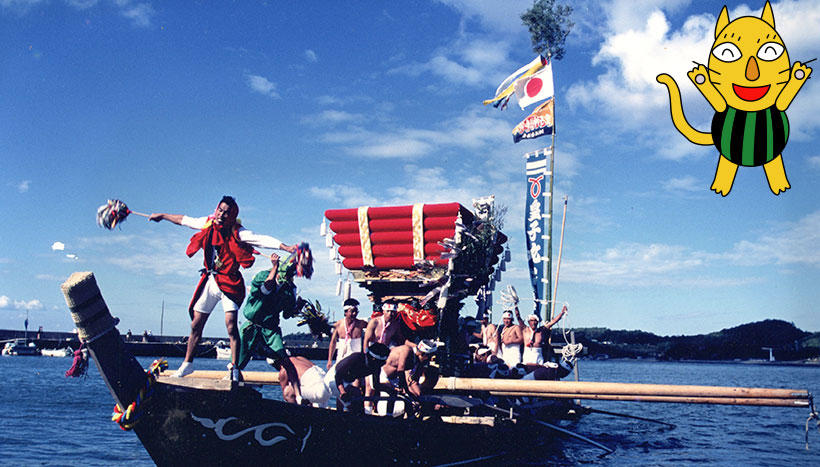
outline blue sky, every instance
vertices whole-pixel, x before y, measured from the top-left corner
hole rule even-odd
[[[458,201],[469,206],[472,198],[492,194],[510,209],[505,222],[514,258],[500,285],[514,284],[522,296],[530,296],[524,245],[524,153],[549,144],[546,138],[513,145],[510,130],[529,113],[513,104],[503,112],[481,104],[508,74],[534,58],[527,31],[518,18],[530,1],[296,2],[147,2],[124,0],[0,0],[0,216],[0,328],[21,329],[28,311],[31,329],[69,330],[73,327],[58,285],[75,270],[93,270],[108,304],[123,330],[159,332],[161,303],[165,302],[164,333],[182,335],[188,333],[187,307],[202,259],[183,254],[192,230],[166,223],[154,224],[133,215],[118,229],[106,232],[95,225],[95,209],[109,198],[122,198],[134,211],[208,215],[223,193],[236,196],[245,226],[288,242],[310,241],[318,259],[313,281],[298,280],[302,296],[318,299],[340,317],[335,275],[318,229],[327,208]],[[696,128],[708,131],[712,111],[684,75],[694,64],[707,61],[715,22],[723,2],[675,0],[594,1],[576,4],[565,59],[553,63],[557,99],[556,200],[570,197],[558,295],[571,306],[566,325],[645,330],[665,335],[704,333],[767,318],[783,319],[807,330],[820,331],[817,305],[820,301],[820,151],[818,147],[820,88],[810,79],[788,111],[792,131],[783,159],[793,189],[776,197],[769,192],[762,168],[740,168],[731,194],[725,199],[709,191],[717,160],[715,148],[691,145],[672,127],[665,88],[654,81],[658,72],[672,73],[681,87],[686,115]],[[774,1],[775,21],[792,60],[810,60],[820,54],[820,6],[816,0]],[[763,3],[728,2],[731,17],[760,13]],[[221,311],[207,325],[205,335],[225,335]],[[246,278],[266,265],[259,259]],[[284,325],[285,333],[297,330],[292,320]]]

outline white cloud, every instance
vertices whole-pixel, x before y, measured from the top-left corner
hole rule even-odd
[[[388,73],[399,74],[405,74],[416,77],[426,74],[431,74],[457,86],[483,87],[496,85],[522,64],[511,63],[508,57],[511,47],[505,40],[489,39],[472,36],[462,36],[449,46],[437,49],[428,61],[421,63],[406,63],[389,70]],[[442,93],[447,89],[441,89]]]
[[[820,168],[820,156],[812,156],[807,158],[807,161],[810,166],[811,167],[816,169]]]
[[[762,280],[750,270],[737,269],[730,279],[708,273],[728,264],[745,267],[806,265],[816,267],[820,265],[820,211],[816,211],[795,222],[786,223],[759,235],[757,239],[737,242],[729,251],[716,253],[696,250],[679,245],[624,243],[603,251],[587,253],[582,259],[565,259],[561,278],[571,282],[616,286],[680,286],[715,287],[753,283]]]
[[[0,7],[1,7],[15,11],[19,14],[25,13],[32,7],[39,4],[44,2],[46,0],[0,0]]]
[[[105,262],[132,273],[149,274],[154,274],[158,276],[168,276],[193,277],[201,266],[201,261],[187,258],[184,254],[187,244],[180,241],[180,236],[171,234],[148,233],[144,235],[133,235],[117,234],[82,238],[78,239],[79,249],[91,252],[86,257],[99,253],[103,256]]]
[[[474,150],[486,147],[500,140],[510,138],[509,123],[501,119],[490,117],[476,111],[471,111],[436,125],[434,130],[418,128],[397,128],[378,131],[367,130],[359,127],[351,127],[347,129],[326,133],[320,137],[323,142],[340,146],[343,151],[351,155],[369,158],[399,158],[412,159],[429,155],[434,151],[439,151],[443,148],[469,149]],[[343,113],[337,117],[345,117]]]
[[[0,309],[28,310],[30,311],[35,310],[40,310],[44,308],[42,304],[38,299],[33,299],[28,301],[20,300],[13,300],[3,294],[0,298]]]
[[[134,3],[129,0],[115,0],[115,2],[121,9],[120,14],[124,17],[130,19],[135,26],[143,27],[147,27],[151,25],[151,20],[155,13],[155,11],[151,5],[147,3]]]
[[[276,84],[264,77],[259,75],[249,75],[246,76],[249,87],[254,91],[272,98],[278,98],[280,97],[276,89]]]
[[[734,245],[732,251],[726,254],[727,258],[740,265],[756,266],[773,264],[784,265],[801,265],[820,266],[820,211],[816,211],[795,222],[785,223],[776,227],[769,232],[761,234],[756,240],[743,240]]]
[[[307,49],[305,52],[305,57],[308,62],[313,63],[317,63],[318,61],[318,56],[315,51],[311,50],[312,49]]]
[[[54,251],[63,251],[65,248],[65,244],[61,242],[57,241],[52,244],[51,249]]]
[[[699,193],[703,192],[703,183],[702,183],[694,177],[690,176],[684,176],[686,177],[673,178],[663,181],[662,186],[664,190],[675,193],[684,192],[695,192]]]
[[[130,0],[111,0],[105,3],[113,3],[121,16],[130,20],[133,25],[140,27],[150,27],[152,19],[156,12],[150,3]],[[33,6],[43,3],[49,3],[44,0],[0,0],[0,6],[15,11],[19,14],[25,14],[29,12]],[[102,2],[99,0],[64,0],[65,3],[77,10],[87,10],[97,6]]]
[[[510,0],[502,2],[495,0],[439,0],[443,3],[458,11],[466,18],[472,18],[477,20],[489,30],[501,30],[508,33],[512,33],[519,32],[522,27],[520,16],[525,10],[532,6],[532,0]]]
[[[25,193],[29,191],[31,182],[30,180],[23,180],[16,185],[16,187],[19,193]]]
[[[302,119],[302,123],[317,126],[326,126],[327,124],[354,123],[364,121],[366,117],[364,115],[345,111],[335,110],[325,110],[316,115],[305,117]]]
[[[77,260],[79,259],[77,255],[75,254],[65,254],[66,258],[73,260]]]

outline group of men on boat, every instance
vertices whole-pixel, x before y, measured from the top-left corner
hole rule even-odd
[[[192,373],[194,354],[206,321],[217,304],[222,303],[231,349],[231,361],[228,366],[230,380],[242,380],[241,371],[254,354],[263,355],[278,371],[284,399],[289,402],[325,406],[333,396],[340,410],[366,411],[393,414],[403,410],[404,397],[414,398],[432,390],[438,379],[438,368],[429,364],[438,349],[437,342],[404,327],[396,302],[376,303],[369,322],[358,318],[359,302],[351,297],[343,303],[344,317],[333,325],[326,368],[321,368],[304,357],[292,357],[285,349],[279,324],[281,316],[287,319],[296,315],[306,302],[296,293],[295,276],[311,278],[313,257],[307,244],[287,245],[275,238],[250,232],[237,221],[238,205],[232,197],[224,196],[212,216],[197,218],[174,214],[152,214],[148,220],[159,222],[163,220],[198,230],[191,240],[186,252],[190,257],[201,249],[204,257],[204,267],[189,309],[192,320],[186,357],[174,376],[183,377]],[[528,316],[528,326],[523,323],[516,303],[514,310],[519,324],[512,324],[512,310],[504,311],[503,325],[497,327],[489,322],[489,314],[483,317],[481,330],[474,333],[468,328],[468,338],[482,341],[464,374],[473,372],[476,377],[506,377],[534,379],[559,379],[570,372],[580,346],[566,346],[560,363],[548,362],[541,351],[546,341],[544,334],[566,313],[566,308],[550,322],[540,327],[537,315]],[[254,261],[255,247],[283,250],[291,254],[283,260],[276,254],[270,255],[271,267],[256,274],[252,281],[246,302],[244,281],[238,269],[250,267]],[[243,302],[242,311],[246,321],[239,330],[237,316]]]

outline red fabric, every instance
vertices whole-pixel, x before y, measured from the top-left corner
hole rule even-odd
[[[372,207],[368,209],[368,217],[370,220],[379,219],[404,218],[412,218],[413,205],[407,206],[381,207]],[[462,207],[459,203],[444,203],[442,204],[425,204],[423,208],[424,217],[444,217],[455,218]],[[331,221],[358,221],[358,208],[352,208],[350,209],[334,209],[325,211],[325,217]]]
[[[408,217],[399,219],[380,219],[370,220],[368,224],[371,235],[375,232],[404,231],[408,231],[412,234],[412,219]],[[455,217],[424,217],[423,226],[425,230],[454,229]],[[358,221],[334,221],[330,223],[330,229],[337,233],[359,233],[359,227]]]
[[[236,303],[241,305],[245,295],[245,288],[242,276],[239,271],[240,267],[247,268],[253,265],[255,259],[253,255],[253,248],[239,239],[237,224],[227,229],[221,229],[215,224],[211,223],[200,231],[192,236],[185,253],[191,258],[198,251],[202,249],[204,253],[204,265],[206,269],[211,269],[213,261],[211,247],[215,247],[218,251],[218,256],[221,263],[220,267],[216,269],[215,279],[221,291]],[[199,297],[207,279],[208,274],[206,271],[202,276],[189,306],[189,314],[193,317],[193,305]]]
[[[406,303],[398,303],[398,312],[402,319],[409,328],[414,331],[420,328],[434,326],[436,323],[436,316],[426,309],[417,309]]]
[[[392,257],[374,258],[374,266],[381,269],[406,268],[410,268],[414,266],[415,262],[411,255],[408,257]],[[350,270],[360,270],[364,267],[362,257],[357,258],[350,258],[344,259],[342,263],[344,267]],[[442,266],[448,266],[448,260],[440,259],[438,255],[434,256],[427,256],[425,259],[433,261],[435,265]]]
[[[383,257],[400,257],[413,256],[413,248],[412,244],[395,244],[381,245],[375,244],[371,247],[374,258]],[[357,245],[346,245],[338,247],[339,254],[347,258],[361,258],[362,254],[361,247]],[[428,243],[424,245],[424,252],[426,256],[437,256],[446,250],[443,247],[435,243]]]
[[[372,245],[397,244],[407,243],[412,245],[413,235],[412,231],[371,232],[370,239]],[[425,243],[434,243],[442,240],[445,238],[453,238],[455,231],[454,227],[447,229],[425,230],[424,235]],[[343,233],[334,235],[333,239],[339,246],[353,245],[360,246],[360,238],[358,231],[355,233]]]

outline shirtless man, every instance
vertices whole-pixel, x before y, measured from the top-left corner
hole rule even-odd
[[[374,313],[367,325],[365,331],[363,344],[366,349],[371,342],[379,342],[391,348],[406,342],[401,329],[401,320],[398,315],[396,304],[388,302],[381,305],[381,313]],[[373,383],[372,378],[368,377],[366,381],[365,395],[369,397],[374,394]],[[373,404],[366,401],[365,406],[372,409]]]
[[[299,356],[294,357],[289,357],[290,362],[295,369],[298,377],[295,381],[288,378],[288,372],[279,370],[279,383],[282,389],[284,401],[291,403],[296,403],[301,405],[305,403],[312,404],[317,407],[325,407],[331,394],[330,390],[324,382],[325,371],[306,358]]]
[[[521,327],[512,323],[512,312],[506,310],[502,315],[502,319],[503,325],[500,332],[501,353],[501,357],[508,367],[512,368],[521,362],[521,346],[524,342]]]
[[[424,339],[415,346],[403,345],[395,347],[391,350],[387,360],[381,370],[380,382],[390,384],[394,390],[418,396],[423,392],[419,383],[422,375],[431,358],[437,349],[437,344],[433,341]]]
[[[347,410],[362,412],[364,408],[362,402],[354,400],[361,395],[362,380],[371,375],[379,374],[381,368],[388,357],[389,351],[383,344],[373,343],[368,348],[368,352],[356,352],[344,358],[335,365],[326,373],[324,381],[330,392],[336,399],[338,410]]]
[[[397,306],[392,303],[386,303],[382,305],[380,316],[374,315],[367,324],[365,331],[363,343],[366,349],[370,342],[378,342],[386,345],[391,348],[399,344],[404,343],[404,337],[401,328],[401,320],[398,316],[397,311]]]
[[[488,347],[493,355],[498,355],[498,338],[496,326],[490,322],[490,312],[486,312],[482,317],[481,324],[481,328],[480,332],[475,334],[475,336],[481,339],[482,345]]]
[[[516,316],[523,333],[524,349],[522,363],[527,364],[543,364],[545,360],[543,354],[543,344],[545,344],[545,334],[563,317],[567,310],[566,304],[557,316],[547,323],[539,327],[540,320],[536,314],[530,314],[527,319],[527,325],[524,325],[517,307],[516,308]]]
[[[362,344],[364,330],[367,325],[366,321],[357,318],[359,302],[356,299],[350,298],[344,301],[343,308],[345,317],[334,324],[328,351],[327,369],[332,367],[334,354],[337,350],[337,341],[339,344],[336,359],[337,363],[351,354],[357,352],[362,352],[363,347]]]
[[[568,344],[562,348],[562,357],[559,363],[549,362],[542,364],[522,364],[516,367],[526,373],[521,379],[526,380],[558,380],[563,378],[569,374],[573,369],[577,359],[577,355],[583,350],[583,345],[579,343],[577,344]]]

